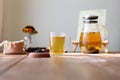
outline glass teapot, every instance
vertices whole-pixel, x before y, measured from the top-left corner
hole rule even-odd
[[[99,53],[102,47],[102,40],[98,25],[98,16],[94,15],[86,15],[88,16],[83,17],[83,21],[84,25],[82,28],[81,34],[80,35],[79,44],[81,52],[86,53]]]

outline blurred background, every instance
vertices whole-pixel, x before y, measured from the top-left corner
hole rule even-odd
[[[9,40],[13,41],[15,40],[19,40],[23,39],[25,35],[22,31],[22,28],[26,26],[27,25],[33,25],[39,33],[31,37],[33,37],[33,46],[42,47],[48,47],[49,45],[49,32],[53,31],[58,32],[65,32],[72,40],[76,40],[77,36],[79,16],[79,12],[82,10],[102,9],[106,9],[107,12],[106,17],[106,25],[108,30],[108,34],[109,46],[108,44],[109,51],[120,51],[120,34],[120,11],[119,6],[120,0],[0,0],[0,20],[1,18],[0,29],[1,41],[4,40]],[[73,49],[72,48],[72,44],[69,46],[69,50]]]

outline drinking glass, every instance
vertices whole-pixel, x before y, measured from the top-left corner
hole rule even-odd
[[[53,55],[62,55],[65,51],[65,42],[66,34],[63,32],[58,33],[60,32],[50,32],[50,54]]]

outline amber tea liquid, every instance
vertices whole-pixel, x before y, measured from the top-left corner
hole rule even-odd
[[[65,36],[51,36],[50,39],[50,53],[53,54],[63,54],[64,52],[65,38]]]
[[[99,53],[101,49],[101,45],[102,47],[101,43],[102,43],[101,39],[100,32],[82,32],[80,38],[80,45],[79,43],[80,48],[83,53]]]

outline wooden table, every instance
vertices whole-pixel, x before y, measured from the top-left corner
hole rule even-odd
[[[4,73],[9,69],[15,65],[20,61],[26,57],[26,55],[3,55],[1,52],[0,54],[0,75]]]
[[[66,53],[62,56],[56,56],[49,58],[30,58],[24,55],[19,55],[15,56],[9,55],[0,55],[0,80],[120,80],[120,53],[113,54],[115,53],[107,54],[90,54],[72,53]]]

